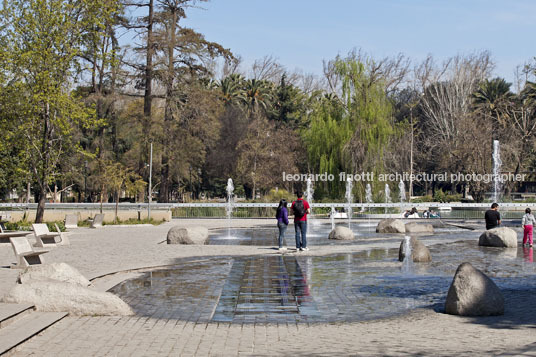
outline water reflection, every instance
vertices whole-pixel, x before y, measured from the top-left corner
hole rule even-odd
[[[533,263],[533,248],[531,247],[524,247],[522,248],[523,252],[523,257],[526,262]]]

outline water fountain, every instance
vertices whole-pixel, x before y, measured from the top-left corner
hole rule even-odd
[[[402,266],[402,271],[404,275],[411,275],[413,272],[413,267],[412,250],[411,245],[410,236],[405,236],[404,239],[404,247],[403,245],[404,258]]]
[[[405,185],[403,181],[401,179],[398,185],[399,189],[399,195],[400,203],[402,203],[406,201]]]
[[[232,237],[231,236],[231,222],[233,207],[233,196],[234,188],[233,181],[230,177],[227,182],[227,188],[226,186],[227,196],[227,203],[226,210],[228,230],[228,238]]]
[[[330,217],[331,223],[331,230],[334,230],[335,228],[335,219],[336,211],[333,205],[331,208],[331,213]]]
[[[500,145],[498,140],[493,140],[493,152],[492,156],[493,160],[493,175],[494,185],[493,202],[498,202],[500,197],[500,193],[502,181],[500,177],[500,171],[502,163],[500,156]]]
[[[391,197],[390,194],[390,188],[388,184],[386,182],[384,190],[385,202],[386,203],[392,203]],[[385,213],[387,213],[387,207],[385,207]]]
[[[372,195],[372,189],[370,183],[367,183],[365,193],[365,199],[367,204],[369,204],[373,202]],[[370,213],[368,216],[368,227],[369,233],[371,229],[370,220]],[[369,210],[370,212],[370,208],[369,206]]]
[[[317,225],[318,223],[313,217],[313,211],[312,206],[314,189],[313,188],[312,181],[309,177],[307,181],[305,196],[306,201],[309,203],[310,207],[310,212],[308,216],[308,221],[310,225]]]
[[[373,202],[372,195],[372,189],[370,183],[367,183],[366,187],[365,196],[366,203],[370,203],[369,204]]]
[[[346,191],[345,196],[347,203],[348,226],[350,228],[351,228],[352,210],[351,203],[352,205],[353,199],[352,189],[353,187],[353,182],[349,177],[346,182]]]

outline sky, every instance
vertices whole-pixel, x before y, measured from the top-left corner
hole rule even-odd
[[[188,17],[183,24],[204,34],[207,40],[217,42],[242,57],[245,66],[252,64],[254,60],[270,54],[290,71],[297,69],[318,75],[322,74],[322,60],[330,60],[339,54],[344,55],[354,48],[360,48],[374,57],[392,56],[402,53],[416,61],[422,60],[429,54],[440,60],[459,54],[467,54],[489,49],[496,64],[495,74],[513,82],[515,67],[531,60],[536,56],[536,0],[331,0],[213,0],[197,4],[202,8],[190,8],[187,13]]]

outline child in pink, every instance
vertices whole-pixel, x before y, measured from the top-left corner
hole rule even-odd
[[[527,243],[528,240],[529,247],[533,247],[533,227],[536,222],[536,221],[535,217],[531,214],[531,212],[530,208],[528,208],[524,211],[526,212],[522,219],[522,225],[524,230],[523,241],[523,245],[524,247]]]

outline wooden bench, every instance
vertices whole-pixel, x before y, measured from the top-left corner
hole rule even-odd
[[[60,232],[50,232],[47,225],[43,223],[39,223],[37,224],[32,224],[33,229],[36,240],[35,246],[43,248],[45,245],[54,247],[56,244],[56,237],[62,238]]]
[[[17,259],[17,264],[12,268],[25,268],[31,265],[43,264],[43,259],[40,255],[48,252],[48,250],[44,250],[34,251],[29,242],[27,238],[23,237],[12,237],[10,241]]]

